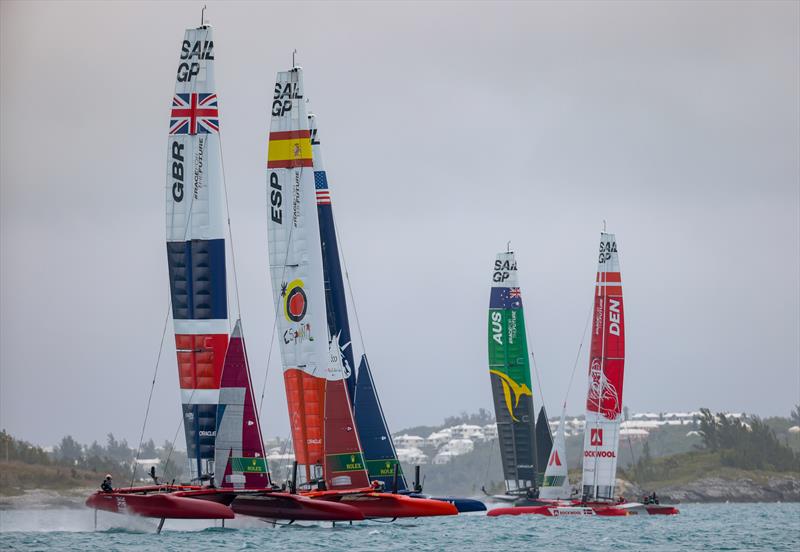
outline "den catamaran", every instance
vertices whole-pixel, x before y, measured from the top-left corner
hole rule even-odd
[[[625,327],[621,276],[617,243],[614,235],[603,232],[601,236],[594,299],[591,344],[589,359],[589,377],[586,403],[582,485],[581,498],[574,500],[545,500],[542,496],[538,505],[495,509],[489,515],[515,515],[529,513],[547,515],[594,515],[621,516],[633,514],[675,514],[679,511],[672,506],[631,502],[615,497],[615,487],[620,424],[622,415],[622,400],[625,352]],[[552,460],[563,446],[564,417],[563,413]],[[564,481],[554,480],[552,486],[562,488],[551,493],[562,499]],[[553,469],[550,476],[558,476]]]
[[[187,30],[182,45],[170,115],[167,149],[166,221],[167,253],[183,422],[193,485],[159,485],[154,475],[154,485],[93,494],[86,502],[92,508],[159,518],[173,518],[228,519],[238,512],[272,519],[349,520],[365,519],[356,508],[275,491],[270,482],[240,320],[231,316],[228,302],[227,213],[219,139],[220,121],[214,76],[214,40],[210,25]]]
[[[268,216],[270,273],[276,312],[276,328],[281,354],[295,456],[300,472],[295,478],[305,496],[354,505],[368,517],[408,517],[456,514],[455,508],[449,504],[376,491],[370,483],[352,410],[348,377],[352,372],[353,355],[344,327],[348,324],[340,273],[338,290],[331,284],[335,262],[338,269],[338,256],[331,218],[318,213],[318,204],[330,203],[321,162],[316,175],[301,67],[296,67],[278,74],[274,90],[267,167]]]
[[[485,510],[485,504],[476,500],[451,497],[441,498],[421,495],[418,466],[416,480],[413,489],[409,489],[383,412],[366,354],[362,353],[356,373],[347,308],[347,304],[334,217],[331,192],[321,152],[321,139],[315,114],[309,113],[309,127],[311,139],[315,189],[322,255],[325,292],[329,335],[338,343],[343,362],[345,379],[355,420],[355,424],[369,479],[381,482],[387,490],[420,498],[431,498],[453,503],[460,512]]]
[[[543,406],[536,421],[534,414],[533,396],[521,292],[519,287],[517,265],[514,254],[511,250],[497,255],[494,265],[490,298],[488,328],[488,344],[489,366],[498,432],[498,438],[506,489],[506,495],[494,495],[495,499],[506,501],[523,502],[537,497],[541,476],[539,469],[543,467],[550,453],[552,439],[546,413]]]

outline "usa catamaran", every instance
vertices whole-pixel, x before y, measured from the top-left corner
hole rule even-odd
[[[422,494],[418,476],[413,489],[408,488],[380,402],[366,353],[362,354],[356,371],[355,365],[343,275],[333,211],[332,192],[322,158],[322,142],[316,115],[309,113],[309,128],[311,137],[315,190],[320,236],[329,335],[337,342],[341,354],[347,391],[350,399],[357,432],[364,458],[369,480],[381,482],[386,490],[419,498],[431,498],[453,503],[460,512],[485,510],[485,505],[478,500],[450,497],[430,497]]]
[[[488,513],[493,516],[501,515],[538,514],[551,516],[562,515],[594,515],[621,516],[635,514],[677,514],[678,510],[672,506],[629,502],[615,496],[615,489],[619,433],[622,414],[622,400],[625,351],[625,332],[621,275],[617,242],[613,234],[603,232],[601,236],[594,299],[587,399],[586,403],[582,485],[581,497],[574,500],[563,500],[567,485],[563,438],[564,419],[563,412],[556,443],[549,464],[556,464],[556,454],[564,467],[559,470],[550,465],[550,489],[532,505],[509,508],[499,508]]]

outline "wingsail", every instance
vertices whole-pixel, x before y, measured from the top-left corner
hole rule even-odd
[[[553,438],[548,419],[545,407],[542,406],[537,417],[535,428],[536,442],[536,448],[537,484],[541,485],[544,475],[545,468],[548,462],[553,444]]]
[[[539,497],[543,499],[569,499],[571,495],[571,488],[568,476],[568,469],[566,453],[565,436],[565,410],[562,410],[559,425],[552,448],[548,458]]]
[[[612,499],[614,495],[621,416],[624,367],[624,347],[625,343],[622,286],[617,243],[614,234],[602,233],[599,248],[598,270],[596,280],[589,369],[589,385],[587,393],[582,485],[584,498],[592,499]]]
[[[327,315],[329,334],[337,343],[341,352],[345,378],[351,403],[354,399],[356,376],[347,305],[333,214],[332,198],[321,152],[321,140],[315,114],[309,114],[309,124],[313,156],[314,183],[320,234]]]
[[[219,109],[214,77],[214,41],[211,26],[186,30],[181,47],[171,108],[167,143],[166,200],[166,245],[179,377],[187,451],[193,477],[214,473],[214,446],[221,377],[228,343],[230,329],[227,300],[225,244],[225,206],[219,140]]]
[[[398,490],[405,490],[405,484],[389,431],[387,427],[365,355],[361,359],[357,376],[354,368],[353,353],[345,292],[334,221],[331,193],[321,154],[322,145],[316,116],[312,114],[309,118],[312,141],[314,175],[325,281],[329,332],[341,351],[348,394],[351,400],[358,434],[370,480],[382,480],[389,489],[393,483],[394,466],[398,465]]]
[[[536,487],[535,425],[530,372],[521,294],[518,281],[517,265],[513,252],[499,253],[494,265],[489,311],[488,330],[488,348],[489,366],[504,476],[507,490],[513,493]]]
[[[356,424],[366,460],[367,467],[370,480],[378,480],[384,483],[386,489],[394,489],[394,471],[396,465],[398,470],[397,485],[397,491],[405,491],[408,487],[384,416],[369,366],[366,355],[362,355],[360,362],[356,386],[355,407]]]
[[[241,328],[241,323],[238,319],[231,335],[221,380],[220,398],[217,413],[217,427],[215,445],[215,464],[217,471],[216,479],[220,487],[242,489],[261,489],[270,487],[270,480],[263,445],[259,419],[254,398],[243,335]]]
[[[316,477],[324,462],[324,438],[325,388],[328,353],[328,337],[318,223],[313,183],[312,152],[304,99],[302,69],[294,69],[278,73],[274,91],[267,166],[268,238],[271,280],[276,311],[277,338],[280,346],[291,428],[296,458],[305,469],[306,479]]]
[[[270,270],[277,315],[278,338],[281,350],[290,420],[297,461],[303,465],[307,481],[324,477],[328,487],[342,489],[365,486],[368,482],[351,408],[345,376],[346,369],[337,337],[329,334],[322,250],[314,177],[313,152],[304,92],[302,68],[295,67],[278,75],[274,90],[267,170],[267,183],[269,203],[269,241]]]

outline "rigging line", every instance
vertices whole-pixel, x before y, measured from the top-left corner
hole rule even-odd
[[[171,304],[168,303],[167,309],[165,317],[159,349],[155,366],[149,394],[143,423],[135,459],[133,466],[130,486],[133,486],[134,481],[142,446],[143,439],[148,418],[155,385],[163,349],[167,326],[170,316]]]
[[[532,347],[531,348],[531,353],[530,353],[532,361],[534,371],[536,378],[537,384],[539,388],[539,392],[541,400],[542,407],[545,407],[544,401],[544,397],[543,388],[541,382],[539,371],[536,361],[535,355],[533,351],[533,342],[531,342]]]
[[[132,469],[131,486],[133,486],[137,467],[147,422],[149,418],[149,413],[153,394],[161,358],[163,351],[164,343],[171,311],[171,300],[167,306],[160,344],[150,389],[139,442],[136,454],[136,460]],[[194,200],[194,196],[192,193],[183,232],[183,236],[182,241],[185,242],[188,234],[192,216],[192,208]],[[174,220],[175,210],[173,205],[172,216]],[[181,425],[182,423],[182,415],[181,417]]]
[[[271,356],[274,348],[274,344],[276,340],[277,322],[280,311],[280,295],[275,301],[273,324],[271,335],[266,368],[261,393],[259,405],[259,412],[261,412],[263,404],[268,377],[270,369]],[[289,253],[291,248],[294,224],[290,224],[288,237],[286,251],[282,265],[282,272],[279,286],[284,282],[288,265],[288,261]],[[303,168],[301,166],[298,179],[302,179]],[[270,273],[273,267],[270,266]],[[316,211],[313,215],[316,216]],[[274,282],[272,284],[274,288]]]
[[[493,452],[495,441],[499,441],[499,431],[498,433],[498,437],[492,440],[490,446],[489,456],[488,458],[487,465],[484,478],[484,484],[488,482],[488,478],[489,472],[491,465],[493,456]]]
[[[175,449],[175,442],[179,433],[180,429],[183,424],[183,415],[182,415],[179,423],[174,434],[170,447],[170,450],[165,461],[165,478],[169,480],[169,478],[166,472],[166,467],[169,466],[169,462],[173,453]],[[187,454],[187,462],[189,460]],[[176,473],[172,475],[177,475]]]
[[[582,349],[584,346],[589,324],[594,307],[592,306],[589,311],[586,320],[582,336],[574,362],[573,367],[568,385],[567,391],[564,397],[563,406],[564,410],[566,407],[568,398],[574,379],[575,374],[580,357]]]
[[[222,142],[222,136],[221,132],[217,134],[218,138],[220,155],[220,161],[222,176],[222,183],[225,199],[225,208],[228,231],[230,238],[231,263],[233,270],[234,287],[235,295],[235,300],[237,312],[237,319],[241,320],[242,315],[241,312],[238,282],[238,278],[233,235],[230,216],[229,199],[227,186],[225,166]],[[229,316],[229,331],[231,330],[230,325],[231,318]],[[248,364],[246,358],[244,363]]]
[[[347,266],[346,258],[342,242],[339,238],[339,233],[334,214],[332,209],[331,212],[334,229],[335,238],[337,242],[342,261],[342,265],[345,272],[345,277],[347,281],[348,289],[358,332],[362,348],[362,353],[366,356],[366,350],[363,335],[352,289],[351,281],[349,277],[349,270]]]

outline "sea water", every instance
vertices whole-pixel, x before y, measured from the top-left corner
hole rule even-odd
[[[460,552],[497,550],[642,551],[701,550],[768,550],[797,552],[800,548],[800,504],[683,504],[678,516],[584,517],[549,518],[533,515],[491,518],[479,513],[440,518],[398,520],[394,522],[365,521],[333,526],[329,523],[275,526],[252,518],[238,518],[221,527],[219,522],[167,520],[161,535],[155,534],[157,521],[99,512],[98,529],[94,530],[93,511],[86,509],[16,510],[0,511],[0,549],[64,550],[292,550],[371,551],[454,550]]]

